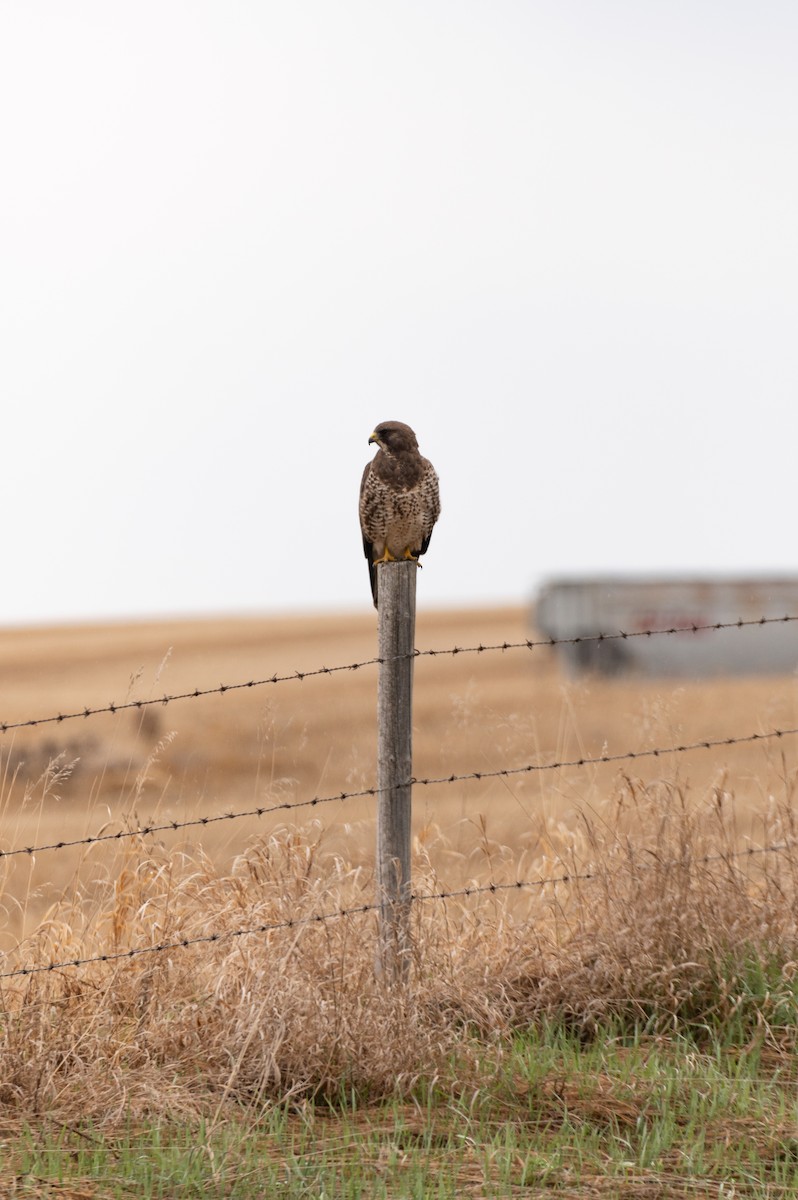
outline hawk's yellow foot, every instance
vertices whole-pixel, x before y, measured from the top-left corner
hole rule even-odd
[[[397,561],[388,548],[386,547],[382,556],[373,561],[374,566],[381,564],[381,563]]]

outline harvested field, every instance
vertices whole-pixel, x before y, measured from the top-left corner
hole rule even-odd
[[[3,849],[17,848],[336,795],[373,787],[377,667],[371,666],[95,716],[7,731],[2,738]],[[795,678],[690,681],[567,679],[551,648],[538,648],[420,657],[415,664],[414,767],[417,778],[435,778],[663,747],[798,726]],[[702,805],[716,797],[735,800],[735,829],[740,846],[770,836],[762,821],[791,794],[796,739],[784,738],[679,754],[414,788],[414,827],[419,851],[445,888],[560,869],[580,852],[586,822],[611,820],[620,831],[637,820],[629,796],[657,792],[658,802]],[[91,708],[366,661],[376,654],[376,621],[372,612],[363,615],[191,620],[12,630],[0,633],[0,717],[10,723]],[[222,870],[253,836],[281,826],[318,821],[324,830],[324,845],[354,867],[372,867],[375,799],[369,796],[152,835],[155,844],[205,853]],[[114,843],[5,858],[3,949],[30,931],[76,881],[112,877],[124,847]],[[416,644],[420,650],[497,645],[534,636],[523,609],[419,613]]]

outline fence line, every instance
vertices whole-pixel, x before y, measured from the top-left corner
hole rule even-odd
[[[96,715],[111,714],[132,710],[142,710],[157,705],[165,706],[175,701],[215,695],[222,695],[232,691],[250,689],[267,685],[293,681],[302,681],[307,678],[355,670],[380,663],[378,657],[340,666],[318,668],[302,672],[298,671],[284,675],[277,675],[230,684],[225,684],[203,689],[198,688],[182,693],[166,694],[162,697],[116,703],[112,702],[107,705],[92,708],[87,706],[78,711],[13,722],[0,722],[0,733],[5,733],[12,730],[79,719],[87,719]]]
[[[149,946],[138,947],[80,958],[57,961],[0,972],[0,979],[30,976],[93,964],[117,962],[202,944],[211,944],[248,936],[307,926],[379,911],[382,905],[378,902],[331,910],[327,912],[210,934],[179,938]],[[407,901],[411,904],[511,891],[594,880],[603,872],[594,871],[568,872],[561,875],[536,879],[468,886],[457,889],[425,893],[410,892]],[[749,847],[739,851],[709,854],[696,859],[685,860],[692,866],[706,865],[710,863],[760,855],[785,852],[791,848],[790,843],[780,842],[761,847]],[[684,865],[684,858],[664,862],[639,864],[641,869],[670,868]]]
[[[786,728],[729,737],[705,739],[679,745],[529,764],[516,767],[451,774],[439,777],[411,777],[406,785],[429,786],[623,762],[794,736],[798,728]],[[134,829],[0,851],[0,859],[141,837],[211,824],[378,795],[377,786],[358,790],[260,806],[240,811],[146,825]],[[37,974],[90,964],[118,961],[195,945],[329,921],[379,911],[381,903],[371,903],[237,930],[163,942],[159,944],[88,957],[57,961],[0,972],[0,979]],[[131,710],[139,710],[184,699],[190,699],[344,672],[381,664],[388,660],[378,657],[357,662],[200,689],[144,700],[137,700],[16,722],[0,722],[0,732]],[[416,650],[397,658],[441,657],[586,643],[715,631],[797,621],[798,615],[739,621],[562,638],[551,638],[440,649]],[[569,873],[556,877],[468,887],[449,891],[408,894],[411,904],[593,879],[597,872]],[[707,856],[696,863],[733,859],[746,855],[782,852],[789,848],[785,842],[770,846]]]
[[[568,637],[549,637],[538,639],[526,639],[520,642],[508,642],[472,647],[419,651],[415,652],[417,656],[455,655],[463,653],[478,653],[491,650],[528,649],[608,641],[625,640],[682,634],[691,634],[749,627],[759,627],[770,624],[781,624],[798,621],[798,616],[787,615],[778,617],[764,617],[706,624],[691,623],[687,625],[662,628],[579,635]]]
[[[176,701],[192,699],[289,682],[301,682],[310,678],[341,673],[382,664],[380,656],[347,664],[297,671],[234,683],[170,694],[154,698],[120,702],[94,707],[86,706],[81,710],[12,722],[0,722],[0,734],[19,729],[52,724],[133,710],[141,711],[152,706],[165,706]],[[414,658],[455,656],[521,649],[531,650],[539,648],[697,633],[798,622],[798,615],[786,615],[699,625],[694,623],[690,625],[559,638],[526,639],[522,641],[437,649],[413,650],[410,656]]]
[[[543,772],[660,757],[695,751],[783,738],[798,734],[798,727],[724,738],[708,739],[667,747],[661,747],[615,754],[603,753],[597,756],[583,756],[544,763],[526,764],[519,767],[475,771],[438,777],[411,777],[403,786],[433,786]],[[327,796],[317,796],[306,800],[281,802],[270,806],[260,806],[246,810],[147,825],[134,829],[0,851],[0,860],[21,855],[32,856],[41,852],[86,846],[109,841],[116,841],[241,819],[247,817],[260,817],[274,813],[367,797],[378,796],[379,788],[374,786],[354,791],[343,791]]]
[[[40,852],[87,846],[109,841],[118,841],[165,832],[175,832],[182,829],[203,826],[250,817],[260,817],[280,811],[308,807],[376,795],[378,790],[375,786],[357,791],[343,792],[323,797],[317,796],[307,800],[281,802],[271,806],[263,806],[235,812],[226,812],[179,821],[175,820],[156,824],[145,825],[131,830],[123,830],[75,839],[7,850],[0,850],[0,860],[20,855],[32,856]]]

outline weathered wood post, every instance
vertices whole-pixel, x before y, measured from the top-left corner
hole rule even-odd
[[[414,658],[417,564],[413,561],[398,561],[379,565],[378,654],[380,660],[378,690],[378,744],[377,899],[380,923],[377,972],[390,982],[396,983],[405,977],[409,966],[410,946],[411,845],[412,693]]]

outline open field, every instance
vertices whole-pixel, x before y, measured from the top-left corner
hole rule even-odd
[[[128,711],[7,732],[0,742],[4,849],[75,839],[95,833],[368,789],[374,783],[376,666],[360,669]],[[418,658],[415,671],[414,771],[422,779],[641,750],[798,725],[798,686],[794,677],[696,682],[565,679],[552,649],[540,648]],[[8,723],[121,702],[364,661],[375,655],[375,616],[183,621],[0,632],[0,718]],[[783,739],[681,755],[415,788],[414,831],[444,886],[531,871],[557,859],[579,833],[583,820],[632,787],[663,779],[700,802],[716,790],[735,797],[739,837],[762,837],[761,818],[785,793],[798,739]],[[294,819],[302,825],[312,816],[324,825],[327,846],[353,865],[370,866],[373,853],[373,797],[160,835],[168,847],[201,848],[220,866],[241,851],[251,837]],[[83,874],[114,869],[111,852],[98,848],[6,860],[4,945],[31,929],[70,883],[80,862]],[[520,641],[533,634],[523,609],[420,613],[417,636],[419,650]],[[64,771],[53,779],[52,762]]]
[[[413,963],[406,986],[392,991],[374,975],[375,914],[314,920],[373,900],[374,798],[360,797],[86,846],[4,856],[2,972],[105,955],[111,959],[0,978],[0,1191],[18,1196],[369,1196],[787,1196],[798,1179],[794,1060],[798,1042],[798,853],[795,832],[796,740],[785,737],[685,753],[414,787],[414,887],[423,893],[522,880],[545,885],[413,904]],[[4,851],[328,796],[374,785],[376,666],[10,731],[2,735],[2,833]],[[795,678],[698,681],[566,680],[550,648],[420,656],[415,673],[415,774],[419,780],[636,751],[797,726]],[[375,618],[360,617],[180,622],[5,632],[0,637],[0,718],[7,723],[366,661],[374,655]],[[523,611],[422,613],[416,646],[439,650],[522,641],[530,634]],[[125,951],[164,943],[172,948],[130,958]]]

